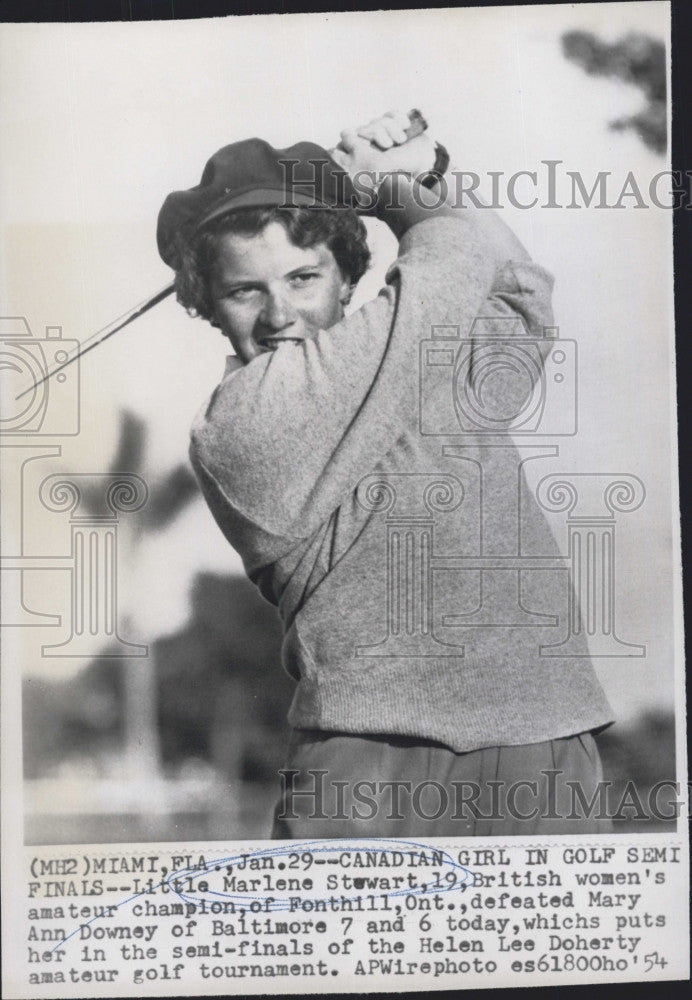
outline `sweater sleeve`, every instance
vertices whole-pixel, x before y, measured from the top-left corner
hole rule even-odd
[[[523,312],[531,328],[545,321],[542,317],[550,296],[550,276],[528,261],[502,262],[482,235],[454,219],[430,219],[415,226],[401,240],[399,257],[387,273],[387,285],[376,299],[313,339],[299,344],[286,343],[227,376],[217,388],[191,433],[191,458],[212,511],[228,539],[251,566],[272,561],[314,533],[402,434],[418,427],[419,346],[436,324],[458,326],[461,331],[470,331],[475,318],[489,309],[495,314]]]

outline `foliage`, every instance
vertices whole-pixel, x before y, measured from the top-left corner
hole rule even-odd
[[[294,684],[280,666],[281,627],[276,612],[245,578],[199,574],[193,584],[190,619],[178,632],[153,643],[162,762],[167,770],[174,770],[191,757],[208,761],[225,778],[276,781],[276,769],[283,764],[288,729],[285,719]],[[23,691],[25,778],[48,776],[70,757],[103,759],[119,748],[125,728],[125,661],[105,656],[96,659],[71,681],[57,683],[35,678],[26,678]],[[141,669],[150,669],[143,660]]]
[[[643,34],[631,33],[612,44],[603,42],[591,33],[583,31],[570,31],[562,36],[562,48],[566,58],[578,64],[590,75],[613,77],[640,88],[646,99],[646,104],[642,110],[633,115],[620,118],[610,123],[610,128],[618,131],[634,129],[646,146],[658,153],[665,153],[667,144],[666,79],[666,56],[664,43]]]

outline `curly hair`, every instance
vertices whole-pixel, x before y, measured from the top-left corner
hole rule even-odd
[[[306,249],[319,244],[326,244],[333,254],[339,268],[355,286],[369,266],[370,254],[367,244],[367,231],[360,217],[352,209],[304,208],[270,207],[237,209],[214,220],[191,238],[181,233],[177,239],[181,265],[175,273],[176,298],[191,315],[213,321],[213,307],[209,285],[212,264],[221,238],[228,233],[251,236],[261,233],[272,221],[282,225],[293,245]]]

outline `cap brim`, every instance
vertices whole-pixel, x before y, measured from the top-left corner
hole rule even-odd
[[[235,209],[268,206],[329,208],[330,206],[311,195],[295,189],[288,191],[284,188],[261,188],[231,195],[205,214],[196,227],[197,231],[211,221]]]

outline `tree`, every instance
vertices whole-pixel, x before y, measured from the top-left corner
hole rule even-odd
[[[646,146],[658,153],[665,153],[667,146],[666,77],[666,60],[665,47],[662,42],[640,33],[630,33],[611,45],[601,41],[594,34],[583,31],[571,31],[562,35],[562,48],[566,58],[580,65],[589,75],[613,77],[640,88],[646,99],[646,105],[636,114],[616,119],[608,124],[612,130],[622,131],[632,129],[637,133]]]

